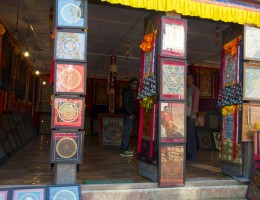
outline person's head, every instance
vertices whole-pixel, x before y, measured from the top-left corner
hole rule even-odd
[[[170,112],[169,106],[164,106],[164,111],[166,112]]]
[[[130,79],[129,83],[131,88],[133,88],[135,91],[138,87],[139,80],[135,77],[134,77]]]
[[[194,85],[194,79],[192,74],[188,74],[187,77],[187,85],[190,86]]]

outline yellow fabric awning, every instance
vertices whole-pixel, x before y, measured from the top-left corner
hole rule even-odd
[[[167,12],[170,11],[175,11],[180,14],[188,16],[197,16],[202,18],[211,19],[217,21],[232,22],[240,24],[250,24],[260,26],[260,13],[259,6],[257,7],[241,4],[235,3],[228,3],[219,1],[211,0],[100,0],[105,1],[114,4],[120,4],[137,8],[143,8],[147,9]]]

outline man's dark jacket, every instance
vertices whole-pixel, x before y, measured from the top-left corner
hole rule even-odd
[[[135,94],[133,89],[129,86],[130,87],[126,87],[123,91],[122,95],[123,107],[123,112],[124,114],[129,116],[134,115],[136,111],[135,96],[134,96]]]

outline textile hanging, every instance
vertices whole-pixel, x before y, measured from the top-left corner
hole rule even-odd
[[[225,22],[232,22],[240,24],[252,24],[260,26],[260,6],[254,3],[246,2],[241,3],[233,0],[230,1],[222,0],[165,0],[100,0],[105,1],[114,4],[120,4],[137,8],[143,8],[151,10],[163,11],[166,12],[171,11],[175,11],[180,14],[190,16],[197,16],[202,18],[211,19],[217,21],[221,20]]]

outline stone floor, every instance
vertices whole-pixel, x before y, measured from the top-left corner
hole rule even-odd
[[[43,135],[36,138],[30,143],[25,146],[9,159],[9,161],[0,167],[0,185],[28,185],[51,184],[53,183],[53,173],[50,169],[49,157],[50,143],[50,136]],[[151,182],[138,174],[138,161],[136,157],[130,158],[123,158],[119,156],[119,147],[108,147],[100,149],[98,146],[98,140],[97,136],[85,136],[84,161],[82,165],[80,165],[80,171],[77,176],[78,183],[83,183],[83,180],[100,180],[131,179],[133,182],[138,183]],[[191,181],[196,180],[214,179],[217,180],[225,180],[229,178],[221,174],[220,169],[220,162],[218,158],[218,151],[202,151],[198,153],[198,161],[194,163],[187,163],[186,174],[186,179]]]

